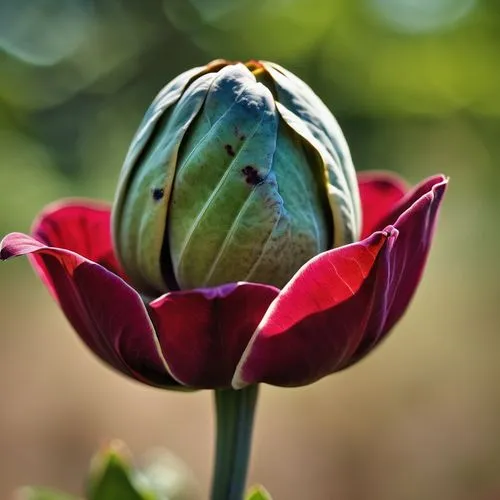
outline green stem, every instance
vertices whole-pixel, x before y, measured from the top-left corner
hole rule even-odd
[[[244,495],[247,472],[249,462],[254,416],[258,393],[258,385],[253,385],[240,390],[226,389],[215,390],[216,423],[216,454],[211,496],[211,500],[242,500]]]

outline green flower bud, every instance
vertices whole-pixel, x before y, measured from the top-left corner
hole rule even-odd
[[[132,143],[123,167],[113,209],[113,227],[116,250],[126,272],[135,285],[147,293],[212,286],[235,281],[251,281],[283,286],[304,263],[325,250],[355,241],[359,237],[360,217],[359,197],[355,173],[348,147],[338,124],[324,104],[304,82],[274,63],[253,61],[243,64],[217,60],[204,67],[196,68],[181,74],[163,89],[149,108]]]

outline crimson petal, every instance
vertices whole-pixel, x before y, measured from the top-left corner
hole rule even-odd
[[[405,195],[408,190],[405,181],[395,174],[388,172],[369,171],[358,173],[358,184],[360,193],[362,212],[362,231],[361,240],[378,230],[382,230],[388,223],[383,223],[392,212],[394,208]]]
[[[420,194],[419,198],[396,221],[394,227],[388,226],[384,232],[377,232],[360,242],[323,253],[307,263],[283,290],[271,305],[245,352],[235,374],[232,385],[237,388],[256,382],[266,382],[274,385],[289,386],[305,385],[352,364],[368,353],[383,337],[402,315],[415,290],[422,273],[431,240],[437,213],[447,182],[443,177],[439,176],[422,183],[399,207],[406,206]]]
[[[271,286],[261,284],[240,282],[207,289],[169,293],[150,303],[150,315],[158,333],[159,342],[171,373],[182,384],[190,387],[203,388],[230,387],[233,374],[245,348],[270,304],[280,291]]]
[[[4,238],[0,245],[0,256],[1,260],[20,255],[29,255],[36,263],[35,267],[59,303],[69,321],[87,346],[104,361],[117,370],[145,383],[156,386],[176,386],[177,384],[169,374],[160,350],[153,326],[138,293],[112,272],[72,251],[64,249],[49,247],[29,236],[19,233],[11,233]]]
[[[425,179],[408,191],[391,206],[387,206],[388,209],[386,213],[380,212],[380,216],[373,230],[381,230],[388,225],[394,224],[397,219],[405,212],[409,210],[419,199],[434,195],[431,194],[437,189],[439,191],[444,190],[447,183],[447,178],[442,175],[438,175]],[[441,183],[443,186],[438,188]],[[441,199],[440,197],[438,203],[440,203]]]
[[[410,192],[401,202],[399,209],[409,207],[397,219],[394,225],[398,232],[398,238],[390,252],[389,259],[386,263],[382,284],[385,288],[379,291],[378,298],[378,314],[374,314],[368,327],[364,338],[349,364],[353,364],[363,357],[375,347],[392,328],[403,315],[416,290],[418,284],[422,276],[429,252],[439,209],[448,181],[442,176],[436,176],[424,181]],[[399,210],[395,207],[395,214]]]
[[[337,369],[341,361],[357,348],[367,322],[376,282],[376,274],[373,269],[378,261],[379,254],[386,248],[390,233],[377,232],[368,239],[321,254],[304,265],[282,291],[270,307],[245,353],[233,379],[233,386],[237,388],[250,383],[265,382],[275,385],[291,386],[308,384]]]
[[[119,276],[123,277],[123,272],[114,254],[111,238],[111,230],[110,226],[111,210],[110,205],[90,200],[76,199],[68,199],[51,204],[38,216],[33,225],[31,233],[34,238],[43,242],[48,246],[62,248],[72,251],[92,261],[102,265]]]

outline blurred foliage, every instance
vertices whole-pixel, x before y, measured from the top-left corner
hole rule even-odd
[[[254,487],[249,491],[247,495],[246,500],[272,500],[272,499],[269,493],[261,486],[257,486],[255,487]]]
[[[274,434],[263,459],[274,456],[273,471],[257,467],[262,479],[278,497],[304,498],[294,485],[307,483],[307,478],[323,478],[311,498],[333,498],[334,492],[343,492],[347,498],[487,500],[499,492],[500,443],[498,380],[498,286],[500,239],[495,229],[498,210],[500,131],[500,3],[494,0],[36,0],[0,0],[0,233],[27,230],[36,213],[46,204],[66,196],[87,196],[111,200],[127,146],[145,110],[157,92],[178,73],[214,58],[275,60],[308,82],[333,111],[346,134],[357,169],[389,169],[401,172],[412,183],[439,171],[452,177],[429,269],[416,302],[404,329],[409,335],[400,335],[353,372],[312,387],[288,407],[287,424],[268,413],[265,429],[293,429],[278,442]],[[1,451],[13,465],[23,460],[12,451],[36,436],[25,431],[31,425],[51,430],[57,411],[86,416],[80,423],[97,422],[113,410],[96,408],[97,395],[85,407],[69,387],[58,386],[72,406],[66,408],[48,385],[66,383],[56,367],[45,387],[43,377],[29,378],[37,369],[44,374],[48,362],[64,364],[86,389],[90,374],[75,371],[80,359],[66,359],[71,347],[60,339],[63,319],[47,313],[41,285],[25,290],[26,261],[2,266],[0,294],[3,336],[0,348],[0,384],[24,379],[29,390],[15,390],[0,417],[0,425],[11,417],[10,428],[0,428]],[[64,467],[74,455],[74,448],[33,464],[52,464],[53,481],[45,484],[62,484]],[[92,447],[95,443],[70,421],[68,435]],[[0,475],[0,497],[15,486],[8,472]],[[121,387],[104,368],[95,375],[107,387]],[[21,403],[46,414],[23,420]],[[300,464],[288,449],[303,438]],[[43,311],[47,331],[20,332],[40,323]],[[151,432],[169,432],[163,415]],[[338,380],[335,399],[322,392]],[[149,412],[131,400],[130,413]],[[15,477],[36,481],[24,467]],[[139,433],[145,430],[130,417],[129,426]],[[281,406],[290,396],[272,393]],[[15,357],[32,355],[29,363],[19,363]],[[32,384],[39,388],[38,398],[33,398]],[[63,354],[44,347],[56,344]],[[77,462],[75,476],[80,479],[81,463]],[[23,312],[8,309],[22,303]],[[123,416],[113,418],[113,431]],[[302,492],[317,486],[311,480]],[[387,469],[388,462],[400,475]],[[192,457],[200,454],[197,444]]]
[[[123,442],[117,440],[113,440],[102,447],[92,458],[89,471],[85,479],[87,500],[194,500],[200,497],[197,484],[191,472],[185,464],[167,450],[157,448],[149,452],[137,465],[133,463],[131,453]],[[77,498],[52,489],[36,487],[23,487],[15,492],[15,500],[78,500]],[[266,500],[267,497],[262,496],[254,500]]]

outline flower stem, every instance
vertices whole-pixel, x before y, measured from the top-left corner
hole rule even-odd
[[[244,495],[247,472],[249,462],[254,416],[258,393],[258,385],[253,385],[240,390],[226,389],[215,389],[216,425],[216,453],[211,496],[211,500],[242,500]]]

